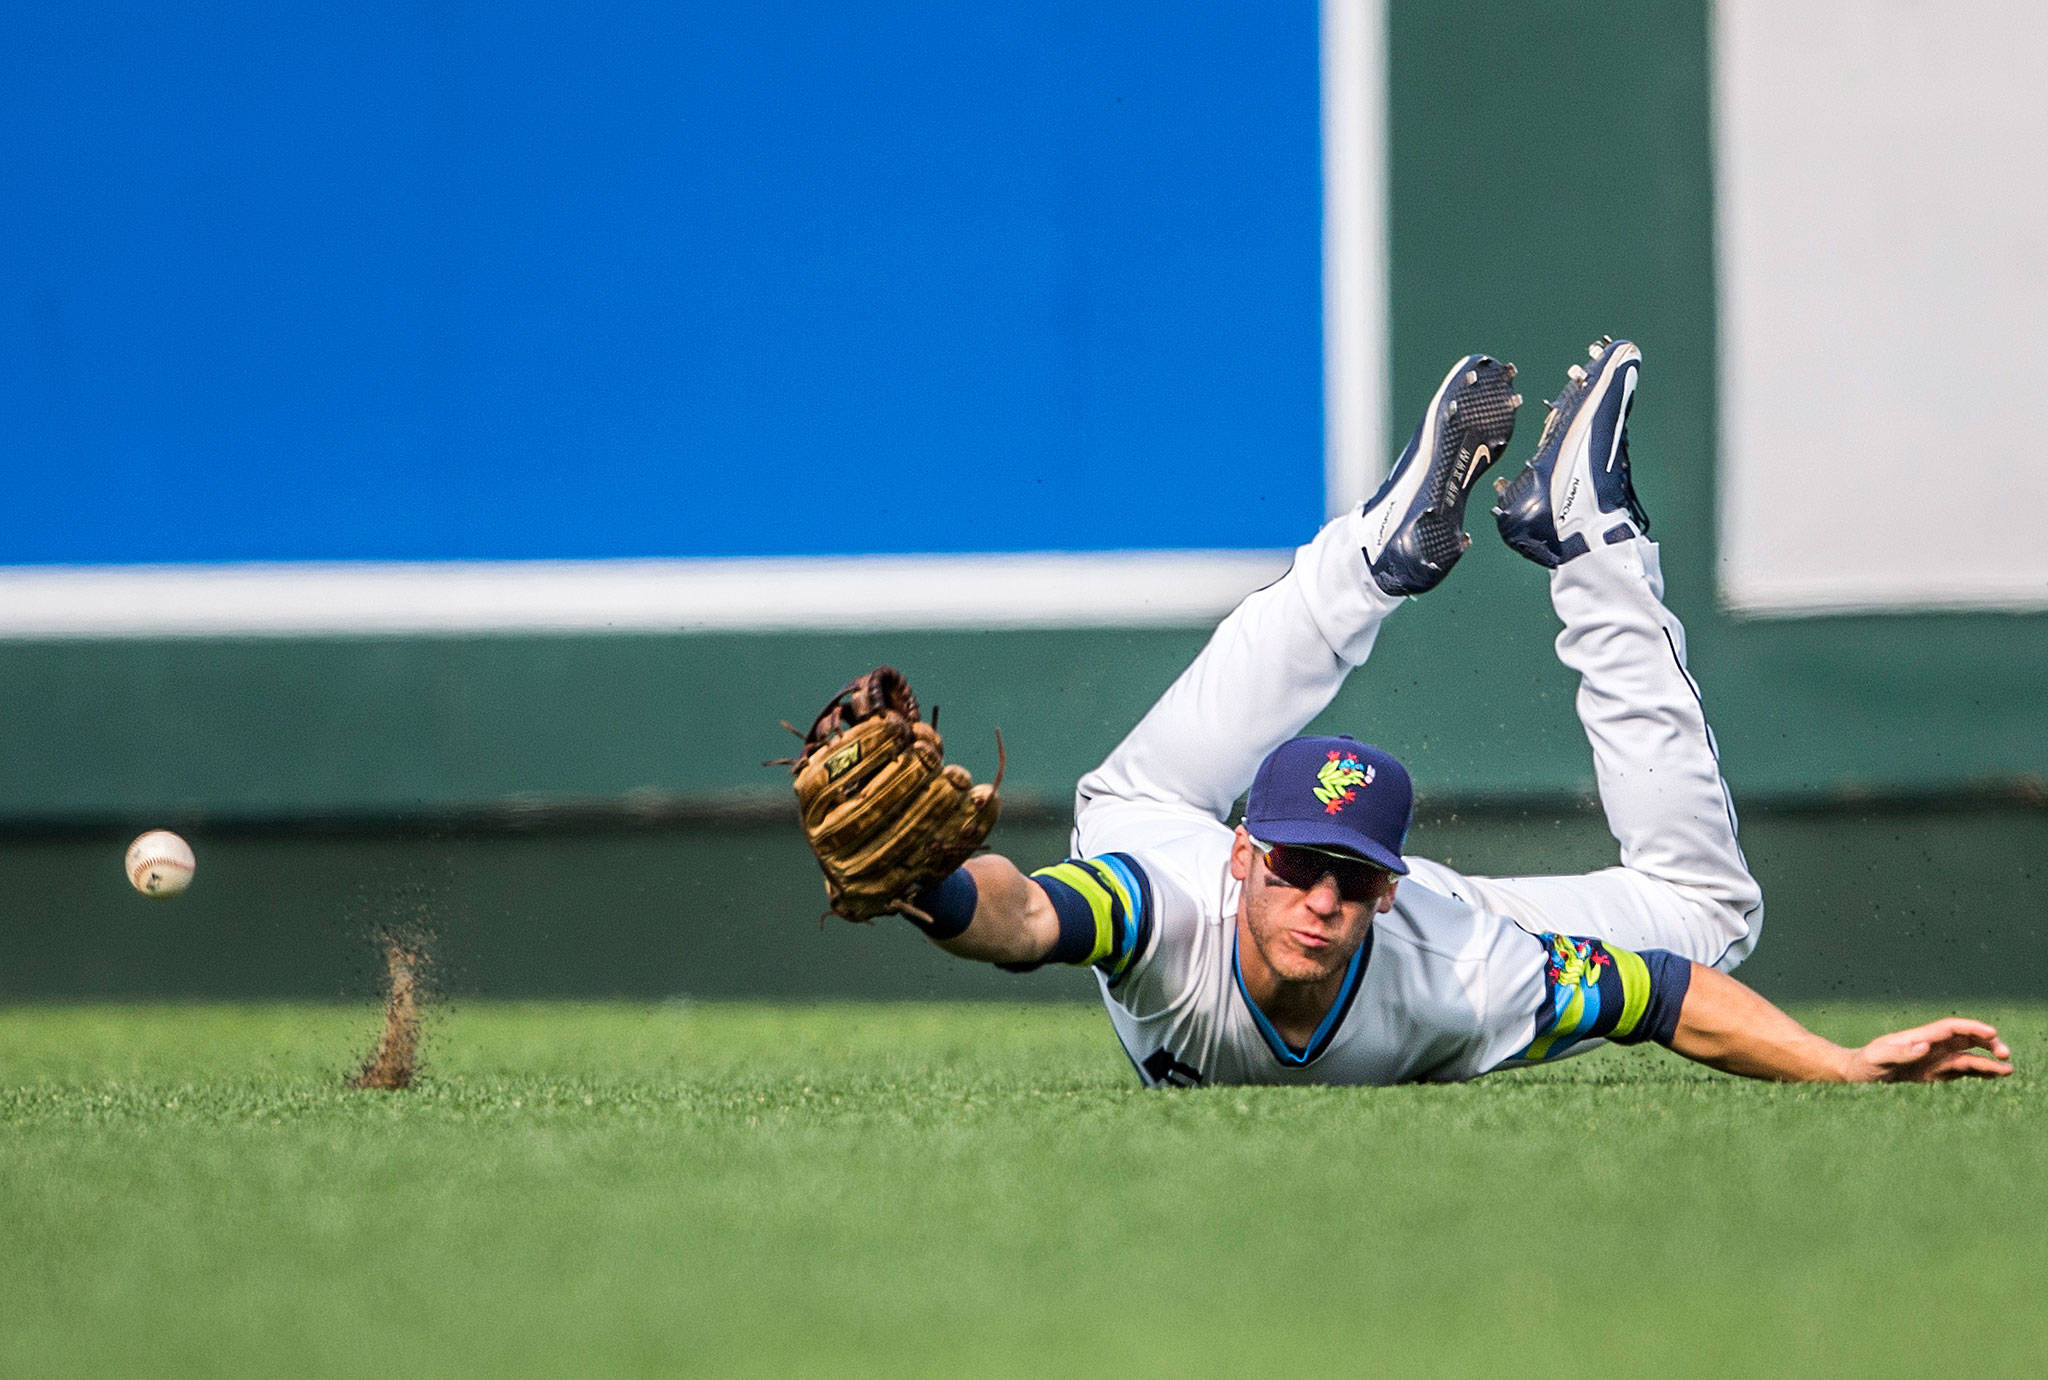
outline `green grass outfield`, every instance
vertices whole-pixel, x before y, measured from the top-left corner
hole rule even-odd
[[[468,1004],[435,1016],[423,1085],[402,1095],[345,1092],[340,1079],[374,1040],[368,1008],[269,1006],[0,1006],[0,1374],[1008,1373],[1849,1374],[2038,1375],[2048,1351],[2048,1086],[2030,1070],[2048,1051],[2048,1008],[1984,1009],[2012,1038],[2023,1072],[2002,1085],[1782,1089],[1713,1076],[1657,1051],[1608,1051],[1555,1067],[1450,1088],[1140,1091],[1098,1011],[1080,1007]],[[1800,1013],[1830,1035],[1856,1039],[1939,1011],[1840,1006]]]

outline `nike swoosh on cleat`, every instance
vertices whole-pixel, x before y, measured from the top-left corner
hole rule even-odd
[[[1627,371],[1624,381],[1624,394],[1617,416],[1619,420],[1614,430],[1610,443],[1610,454],[1605,470],[1611,474],[1618,454],[1632,395],[1636,385],[1637,372],[1632,368]]]

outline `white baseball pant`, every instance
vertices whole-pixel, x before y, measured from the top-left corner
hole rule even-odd
[[[1596,548],[1551,572],[1552,603],[1564,626],[1556,645],[1560,660],[1581,676],[1576,709],[1592,750],[1600,800],[1620,852],[1620,865],[1580,876],[1478,877],[1415,858],[1411,880],[1464,899],[1530,929],[1606,939],[1633,950],[1665,949],[1727,972],[1746,958],[1760,934],[1763,898],[1737,843],[1736,819],[1696,684],[1686,669],[1684,629],[1664,605],[1657,544],[1641,538]],[[1198,818],[1225,821],[1268,752],[1303,728],[1330,703],[1350,671],[1367,660],[1383,619],[1401,601],[1381,594],[1364,565],[1359,511],[1333,519],[1299,552],[1287,576],[1248,597],[1221,623],[1202,652],[1107,759],[1078,784],[1074,844],[1077,855],[1131,848],[1184,831]]]

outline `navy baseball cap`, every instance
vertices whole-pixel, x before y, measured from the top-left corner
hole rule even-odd
[[[1242,827],[1260,842],[1303,846],[1353,854],[1399,875],[1409,872],[1400,855],[1413,817],[1413,790],[1408,772],[1393,755],[1347,737],[1295,737],[1276,748],[1262,761],[1249,792]]]

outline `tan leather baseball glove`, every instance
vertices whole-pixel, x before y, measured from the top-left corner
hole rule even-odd
[[[977,786],[964,766],[944,764],[943,742],[934,725],[922,720],[915,695],[903,674],[885,665],[849,683],[823,708],[804,737],[804,748],[791,765],[803,827],[823,872],[830,909],[848,920],[864,922],[889,912],[918,914],[911,898],[925,886],[953,872],[981,847],[997,820],[1004,763],[998,734],[999,765],[995,781]]]

